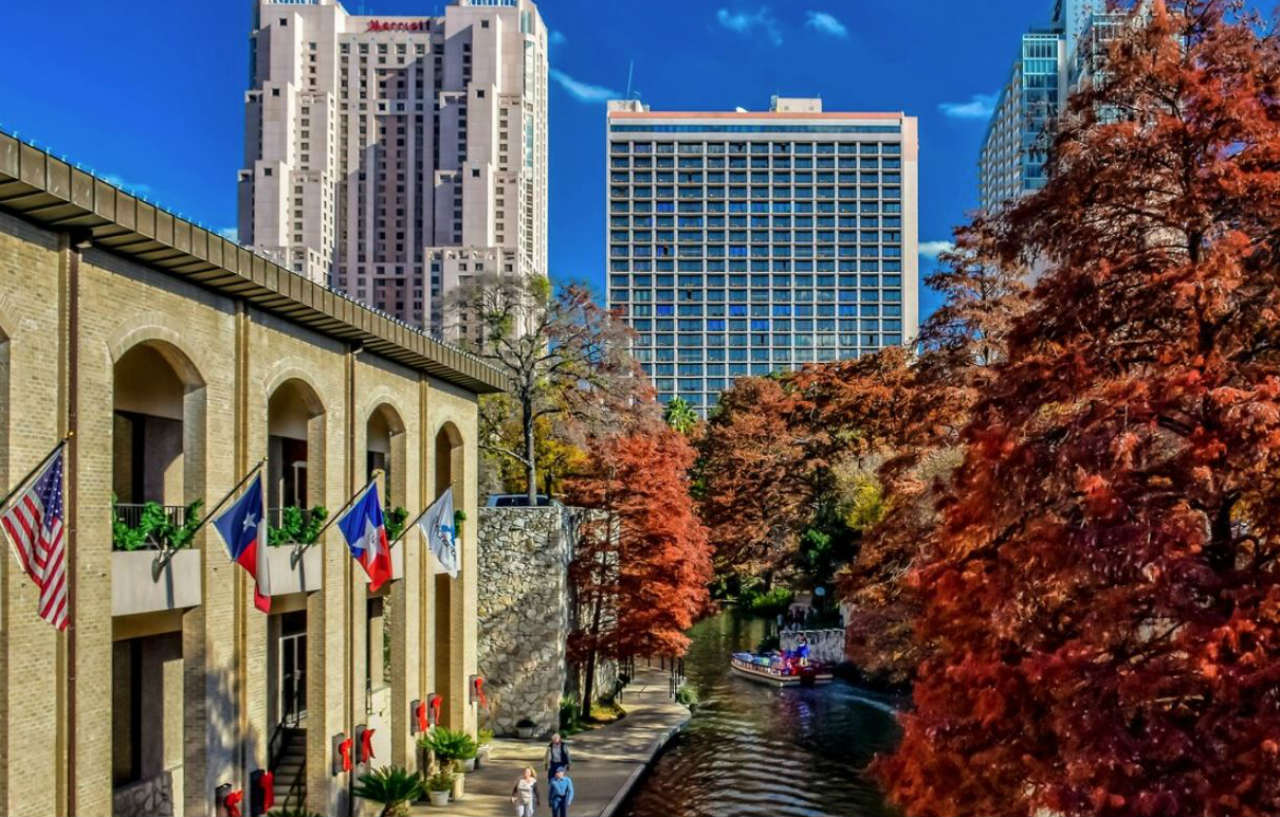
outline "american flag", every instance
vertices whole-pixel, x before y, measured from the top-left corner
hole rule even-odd
[[[24,569],[40,590],[38,609],[39,615],[59,630],[65,630],[68,622],[65,559],[65,539],[63,533],[64,500],[63,495],[63,451],[59,450],[27,490],[15,499],[11,506],[0,518],[0,523],[15,545],[16,554]]]

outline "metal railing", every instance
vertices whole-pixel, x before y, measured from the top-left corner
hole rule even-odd
[[[113,528],[117,519],[127,527],[133,529],[140,527],[144,511],[148,505],[144,503],[114,503],[111,512],[111,521]],[[181,527],[186,523],[187,511],[186,506],[168,505],[160,506],[168,523],[176,527]],[[156,541],[153,537],[148,537],[139,549],[144,550],[163,550],[166,543]],[[118,542],[113,542],[113,549],[121,549],[122,545]]]

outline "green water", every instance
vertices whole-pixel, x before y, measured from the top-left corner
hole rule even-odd
[[[700,702],[684,732],[665,751],[622,812],[629,817],[853,817],[893,814],[872,780],[861,772],[876,753],[891,748],[899,736],[892,712],[902,701],[839,681],[816,689],[791,688],[780,691],[730,674],[728,660],[733,651],[752,650],[765,634],[765,621],[728,612],[697,624],[685,666],[688,681],[698,691]]]

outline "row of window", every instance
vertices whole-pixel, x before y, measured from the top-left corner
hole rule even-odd
[[[901,272],[901,260],[862,259],[858,260],[792,260],[788,259],[774,260],[755,259],[751,260],[674,260],[670,259],[638,260],[610,260],[610,272],[625,272],[632,270],[639,273],[657,272],[668,272],[697,273],[705,271],[715,273],[728,271],[733,272],[802,272]]]
[[[774,317],[794,317],[798,319],[812,318],[816,315],[820,318],[834,318],[837,314],[837,305],[828,303],[816,305],[810,304],[757,304],[751,306],[751,317],[769,317],[771,307]],[[888,318],[900,318],[903,310],[896,297],[891,304],[865,301],[857,303],[846,303],[838,305],[838,314],[843,318],[859,316],[866,318],[881,316]],[[621,307],[625,319],[629,313],[631,321],[642,318],[670,316],[675,314],[671,305],[632,304],[628,313],[625,305]],[[730,306],[730,316],[745,316],[746,312],[735,311],[738,307]],[[824,324],[820,319],[819,328]]]
[[[665,142],[611,140],[610,148],[611,154],[658,154],[761,155],[765,154],[822,155],[900,155],[903,147],[897,142],[833,142],[812,143],[791,141],[729,142],[731,143],[693,141]]]
[[[709,352],[714,348],[727,346],[730,352],[751,346],[754,353],[763,352],[767,354],[771,346],[821,347],[826,348],[847,347],[851,348],[901,345],[901,334],[823,335],[801,334],[780,336],[767,334],[747,335],[740,334],[718,335],[707,335],[704,343],[700,334],[651,334],[638,333],[633,341],[637,350],[652,346],[662,348],[682,347],[704,349]],[[771,344],[770,339],[778,337],[784,338]]]
[[[610,187],[610,196],[615,199],[671,199],[677,197],[681,199],[743,199],[766,200],[771,197],[776,200],[809,199],[901,199],[901,187],[858,187],[734,187],[681,187],[677,190],[671,187],[635,186],[623,186],[615,185]]]
[[[625,243],[649,244],[655,242],[674,242],[700,244],[705,242],[718,243],[726,241],[760,243],[794,243],[798,244],[831,243],[853,244],[900,243],[902,239],[900,231],[839,231],[823,231],[801,230],[793,233],[788,229],[748,231],[744,229],[725,231],[682,230],[678,232],[660,230],[655,233],[646,229],[632,231],[616,230],[610,231],[610,241],[616,244]]]
[[[638,156],[620,155],[610,158],[610,169],[618,171],[650,171],[656,168],[659,172],[681,170],[720,170],[743,171],[786,170],[807,171],[816,168],[821,171],[832,170],[901,170],[901,158],[872,156],[856,157],[826,157],[810,158],[785,156],[727,157],[680,156],[678,160],[672,156]]]
[[[771,173],[762,171],[734,171],[730,172],[691,170],[653,172],[646,170],[625,171],[613,170],[610,175],[610,182],[616,184],[650,184],[654,182],[688,184],[723,184],[727,181],[736,184],[771,184],[779,185],[802,184],[834,184],[838,182],[842,184],[900,184],[901,173],[863,170],[859,172],[820,172],[776,170]]]
[[[610,217],[610,227],[669,228],[675,227],[686,228],[723,228],[727,225],[732,228],[790,228],[794,225],[797,229],[814,228],[843,228],[901,228],[901,216],[890,216],[866,215],[855,217],[851,215],[831,216],[798,216],[765,214],[748,216],[744,215],[722,216],[682,215],[678,217],[670,215],[635,215],[614,215]]]
[[[838,321],[831,318],[815,320],[811,319],[773,319],[764,318],[749,320],[733,319],[727,321],[728,331],[747,332],[765,332],[788,333],[793,330],[797,332],[834,332],[838,329],[843,332],[866,331],[901,331],[901,320],[887,318],[882,321],[877,318],[851,319],[843,318]],[[633,319],[630,326],[638,332],[663,331],[674,331],[678,327],[680,331],[726,331],[726,319],[682,319],[678,321],[668,319]],[[774,345],[790,345],[786,340],[778,341],[779,335],[774,334]]]
[[[725,275],[681,275],[677,278],[671,275],[657,275],[639,274],[630,276],[614,274],[610,278],[611,287],[632,287],[646,289],[656,284],[660,289],[677,285],[681,287],[702,287],[723,288],[726,283]],[[800,275],[778,274],[771,277],[767,275],[730,275],[727,280],[730,287],[743,288],[749,285],[756,288],[777,287],[786,288],[792,286],[806,288],[815,286],[815,277],[811,275]],[[816,285],[821,288],[844,287],[872,287],[881,285],[900,286],[901,276],[853,275],[817,275]]]

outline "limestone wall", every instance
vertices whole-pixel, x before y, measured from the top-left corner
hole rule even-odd
[[[488,725],[499,735],[514,734],[516,724],[525,717],[537,723],[539,734],[552,732],[559,726],[559,703],[568,681],[565,644],[570,624],[568,571],[572,537],[566,534],[566,510],[559,508],[485,508],[479,510],[478,541],[478,672],[485,678],[492,718]]]

